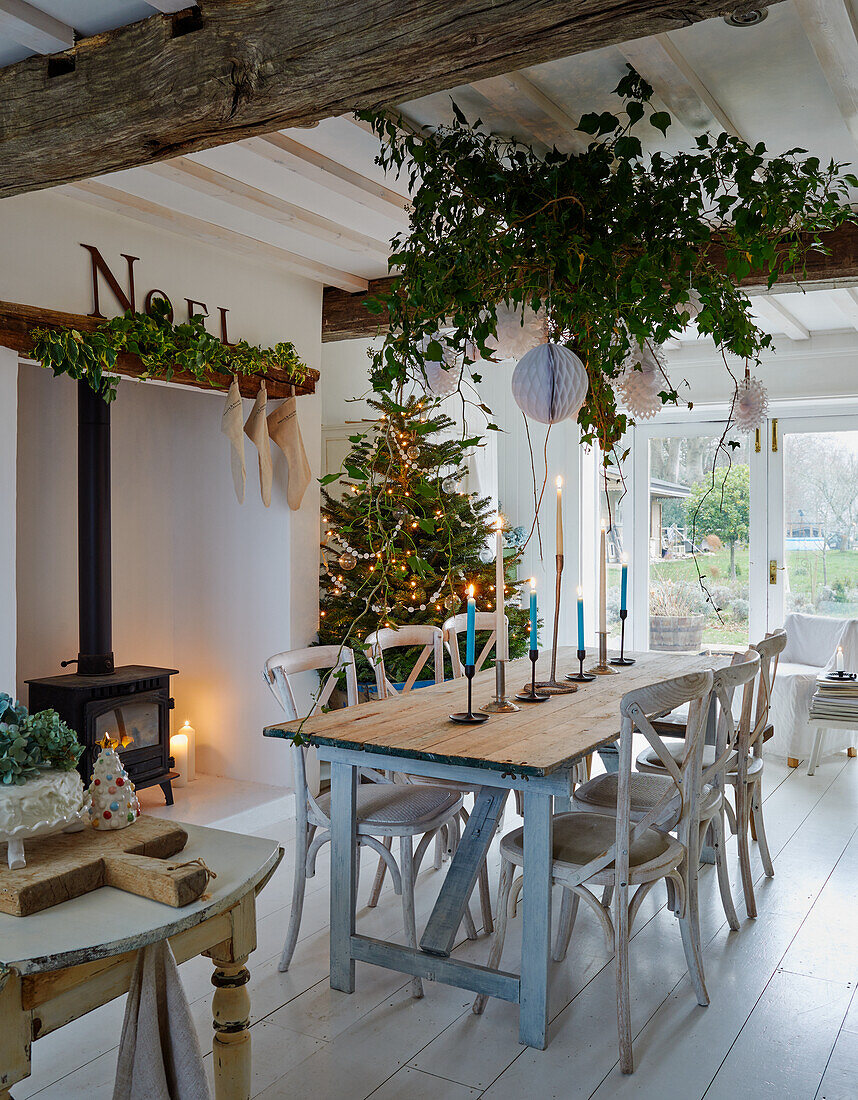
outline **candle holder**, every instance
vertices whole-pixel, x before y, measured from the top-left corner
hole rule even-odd
[[[564,554],[556,554],[555,604],[553,630],[551,667],[549,680],[535,683],[536,689],[546,694],[564,694],[577,691],[576,683],[565,680],[558,681],[556,674],[556,662],[557,658],[562,574],[564,563]]]
[[[624,658],[624,646],[625,624],[628,614],[627,609],[622,609],[619,613],[621,624],[621,640],[619,657],[610,660],[610,665],[623,666],[629,666],[635,664],[635,659]]]
[[[579,672],[567,675],[566,679],[572,682],[589,682],[595,679],[594,675],[589,673],[585,673],[583,667],[583,663],[586,658],[586,649],[579,649],[576,654],[579,664]]]
[[[521,710],[506,694],[505,670],[506,661],[496,658],[495,669],[496,687],[495,698],[485,706],[485,711],[489,713],[511,713]]]
[[[618,674],[616,669],[610,666],[607,659],[607,632],[603,631],[597,632],[598,640],[598,663],[587,670],[595,676],[604,675]]]
[[[450,720],[459,723],[467,724],[484,722],[488,720],[489,715],[481,711],[473,711],[472,706],[472,684],[475,673],[475,666],[471,664],[464,666],[464,672],[468,682],[467,693],[467,711],[454,713],[449,715]]]
[[[539,655],[538,649],[529,649],[529,655],[532,665],[531,682],[524,689],[515,696],[516,699],[525,702],[540,702],[549,700],[549,695],[537,691],[537,686],[535,678],[536,665]]]

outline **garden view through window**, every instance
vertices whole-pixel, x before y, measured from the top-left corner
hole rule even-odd
[[[785,612],[796,611],[839,618],[858,617],[858,430],[821,433],[788,433],[783,436],[784,461],[785,583]]]
[[[720,434],[658,437],[650,440],[649,523],[648,527],[650,648],[662,650],[695,650],[706,644],[745,646],[749,640],[749,568],[750,490],[749,445],[747,436],[731,436],[738,446],[720,445]]]

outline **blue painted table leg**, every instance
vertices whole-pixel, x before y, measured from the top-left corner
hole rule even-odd
[[[545,1050],[547,1042],[548,1014],[548,987],[551,922],[552,817],[553,799],[544,793],[524,792],[524,847],[523,916],[520,991],[520,1044]]]
[[[351,952],[351,939],[355,930],[356,853],[356,819],[355,815],[357,780],[357,770],[349,764],[331,762],[331,862],[330,885],[330,984],[332,988],[349,993],[355,990],[355,965]]]

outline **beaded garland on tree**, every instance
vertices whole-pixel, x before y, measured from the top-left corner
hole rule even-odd
[[[398,399],[384,395],[368,403],[380,415],[366,429],[350,437],[352,448],[343,465],[343,472],[322,478],[323,486],[339,480],[344,494],[339,499],[323,489],[323,534],[319,643],[350,646],[355,650],[362,679],[373,679],[361,653],[365,635],[381,627],[427,623],[438,625],[462,607],[467,584],[474,584],[480,611],[494,611],[496,602],[494,554],[486,550],[494,536],[494,516],[489,501],[461,491],[468,451],[479,444],[479,437],[464,438],[447,435],[454,424],[429,397]],[[527,615],[518,606],[519,583],[510,581],[505,587],[506,612],[510,625],[510,652],[513,657],[525,652]],[[410,655],[405,653],[403,667],[391,670],[396,679],[406,670]],[[518,559],[507,558],[508,568]]]
[[[89,810],[91,827],[101,830],[111,830],[124,828],[136,821],[141,811],[134,786],[122,764],[117,751],[122,743],[106,735],[99,743],[101,750],[95,762],[88,793],[91,799]]]

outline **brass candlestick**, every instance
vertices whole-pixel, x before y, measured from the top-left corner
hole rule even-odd
[[[556,564],[555,602],[553,630],[553,641],[550,677],[548,681],[537,682],[535,686],[538,691],[549,694],[563,694],[577,691],[577,684],[566,681],[557,681],[556,670],[560,609],[562,572],[564,565],[564,554],[557,554],[555,558]]]
[[[607,655],[607,631],[597,631],[598,643],[598,663],[588,670],[591,674],[598,675],[607,675],[618,674],[616,669],[611,667],[608,662]]]

